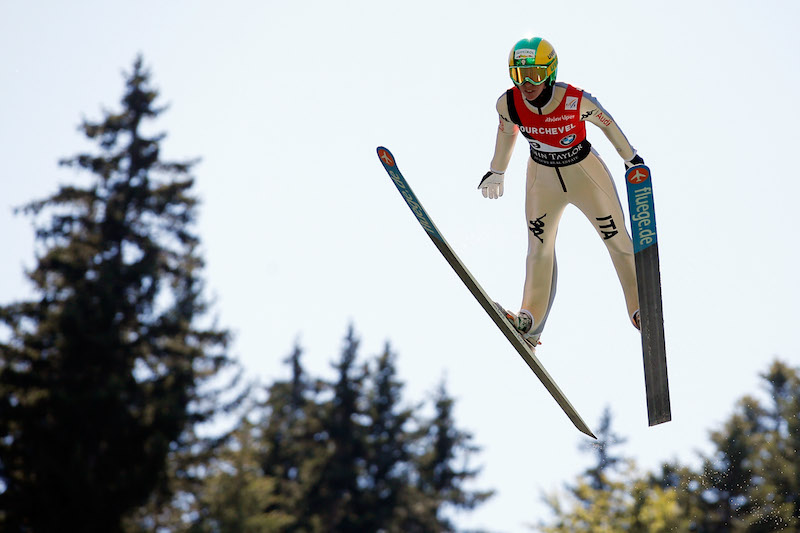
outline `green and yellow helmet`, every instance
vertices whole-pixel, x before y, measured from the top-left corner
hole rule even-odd
[[[529,39],[522,39],[515,44],[509,55],[509,70],[512,81],[518,86],[528,82],[538,85],[547,81],[550,86],[555,82],[557,73],[558,59],[554,47],[546,40],[539,37],[534,37]]]

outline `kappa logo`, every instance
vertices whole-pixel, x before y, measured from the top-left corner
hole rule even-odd
[[[566,98],[565,109],[566,110],[577,110],[578,108],[578,99],[579,98],[570,96]]]
[[[576,134],[570,134],[559,141],[561,145],[566,147],[573,143],[576,138]]]
[[[543,243],[544,242],[541,236],[544,232],[544,228],[545,224],[543,220],[546,216],[546,213],[540,217],[534,220],[530,220],[528,225],[529,229],[538,240]]]

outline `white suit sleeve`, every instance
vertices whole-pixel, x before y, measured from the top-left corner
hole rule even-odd
[[[590,122],[600,128],[615,148],[617,152],[625,161],[629,161],[636,155],[636,151],[629,142],[624,134],[612,117],[590,93],[584,91],[580,111],[582,120]]]
[[[490,170],[499,173],[504,173],[508,166],[514,147],[515,142],[519,131],[517,126],[508,118],[509,114],[508,112],[505,93],[498,99],[496,107],[499,115],[499,123],[494,154],[490,166]]]

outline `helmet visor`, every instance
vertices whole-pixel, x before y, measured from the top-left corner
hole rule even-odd
[[[541,84],[548,78],[549,72],[549,65],[530,65],[532,66],[513,67],[509,67],[511,78],[516,85],[521,85],[527,82],[537,85]]]

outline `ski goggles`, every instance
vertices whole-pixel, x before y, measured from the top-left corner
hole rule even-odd
[[[509,67],[510,75],[513,82],[517,85],[521,85],[527,82],[537,85],[541,84],[546,81],[550,74],[550,65],[531,65],[529,66]]]

